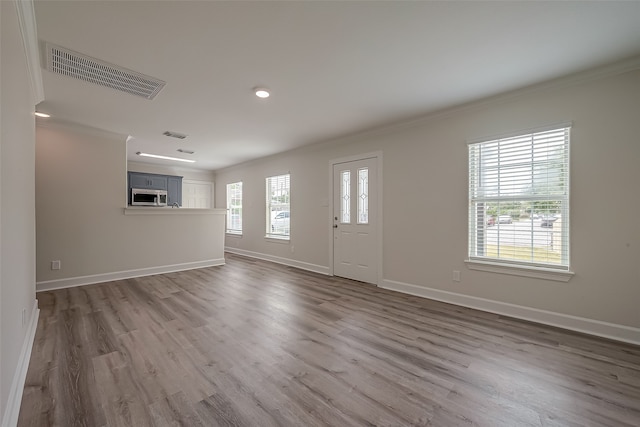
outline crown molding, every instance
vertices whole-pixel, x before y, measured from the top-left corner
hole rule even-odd
[[[515,89],[450,107],[437,110],[415,117],[353,133],[322,142],[319,144],[329,144],[342,143],[359,139],[365,136],[374,136],[388,133],[403,129],[419,126],[432,121],[450,117],[463,112],[485,108],[491,105],[518,98],[546,90],[561,89],[640,70],[640,56],[636,55],[611,63],[591,68]]]
[[[640,69],[640,56],[634,56],[619,61],[573,73],[552,79],[526,86],[465,104],[436,112],[419,120],[431,119],[435,118],[439,119],[445,116],[456,114],[461,111],[471,110],[484,107],[493,104],[548,90],[561,89],[607,78],[635,71]]]
[[[15,1],[21,35],[32,89],[32,94],[34,106],[44,100],[44,91],[42,74],[41,69],[34,5],[33,0],[21,0]]]
[[[496,104],[546,90],[557,89],[578,85],[630,72],[640,70],[640,56],[636,55],[619,61],[573,73],[520,88],[445,108],[432,111],[415,117],[381,125],[328,139],[256,159],[252,159],[247,161],[213,170],[217,173],[224,172],[231,172],[275,156],[279,156],[285,153],[300,152],[307,150],[315,150],[319,147],[327,147],[344,144],[360,140],[364,137],[371,137],[387,134],[401,130],[424,125],[430,122],[450,117],[468,111],[478,110]]]
[[[213,170],[197,168],[193,168],[177,166],[172,166],[155,163],[146,162],[138,160],[127,160],[127,165],[138,166],[142,168],[148,167],[149,168],[153,168],[171,170],[176,172],[187,173],[199,173],[211,175],[215,172]],[[209,181],[201,181],[202,182],[211,182]]]
[[[128,135],[80,124],[76,122],[55,118],[36,118],[36,129],[40,128],[58,130],[69,132],[81,133],[84,134],[119,141],[126,142]]]

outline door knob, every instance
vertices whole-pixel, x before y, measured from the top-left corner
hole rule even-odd
[[[338,226],[339,225],[335,224],[334,223],[333,228],[338,228]]]

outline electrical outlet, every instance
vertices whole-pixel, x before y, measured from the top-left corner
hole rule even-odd
[[[290,248],[291,253],[294,253],[294,245],[291,245]]]
[[[461,280],[460,275],[460,271],[456,270],[454,270],[453,273],[453,281],[456,282],[460,282]]]
[[[54,260],[56,261],[51,261],[51,270],[60,270],[61,268],[61,261],[59,260]]]

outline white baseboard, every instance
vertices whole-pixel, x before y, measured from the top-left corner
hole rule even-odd
[[[39,317],[39,312],[37,300],[34,300],[33,306],[19,358],[18,365],[14,374],[5,412],[2,422],[2,427],[13,427],[17,425],[22,399],[24,387],[32,350]]]
[[[200,268],[223,265],[225,264],[225,258],[217,259],[193,262],[162,266],[123,271],[86,276],[82,276],[39,282],[36,283],[36,292],[67,288],[124,279],[181,271]]]
[[[244,256],[272,262],[313,272],[330,276],[329,267],[314,264],[276,256],[256,252],[230,247],[225,247],[225,251],[227,252]]]
[[[408,294],[457,305],[534,322],[548,325],[633,344],[640,345],[640,328],[616,324],[528,307],[444,291],[426,287],[384,279],[380,287]]]

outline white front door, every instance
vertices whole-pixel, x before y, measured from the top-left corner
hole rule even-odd
[[[374,284],[378,284],[378,220],[377,157],[359,160],[333,164],[333,259],[334,275]]]

